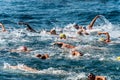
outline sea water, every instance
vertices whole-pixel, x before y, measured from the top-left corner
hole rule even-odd
[[[120,80],[120,61],[116,59],[120,54],[120,37],[120,23],[120,0],[0,0],[0,22],[4,24],[4,25],[8,31],[6,32],[0,32],[0,80],[86,80],[88,73],[94,73],[95,75],[99,75],[104,76],[109,80]],[[76,23],[83,26],[87,26],[96,15],[101,15],[101,18],[96,21],[93,27],[94,28],[109,32],[109,33],[111,37],[111,43],[103,43],[98,41],[98,40],[100,36],[96,35],[92,36],[77,36],[78,39],[74,39],[60,40],[58,38],[58,36],[49,35],[44,32],[45,30],[49,30],[54,28],[58,31],[64,30],[63,32],[68,36],[76,36],[75,31],[72,26]],[[84,55],[81,57],[74,57],[69,53],[70,51],[65,49],[61,49],[55,46],[51,45],[53,43],[57,41],[64,41],[63,42],[71,44],[75,46],[78,46],[80,52],[81,51]],[[4,68],[8,66],[4,65],[5,64],[6,64],[14,66],[18,66],[22,64],[26,65],[30,67],[39,71],[39,72],[36,73],[28,71],[25,71],[17,69],[14,69]],[[11,49],[15,49],[21,46],[26,46],[30,49],[32,49],[32,50],[29,54],[13,52],[10,52]],[[32,28],[33,28],[40,33],[34,33],[27,31],[26,32],[25,26],[18,25],[19,20],[20,21],[21,21],[29,23]],[[36,58],[35,55],[40,53],[41,54],[43,54],[48,53],[50,57],[49,59],[43,60]],[[102,36],[100,37],[104,37],[106,36]]]

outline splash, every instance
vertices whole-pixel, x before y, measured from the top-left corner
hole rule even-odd
[[[81,72],[83,73],[78,73],[77,75],[77,73],[73,75],[68,77],[68,78],[65,79],[68,80],[87,80],[85,73]]]
[[[37,70],[27,66],[23,64],[19,64],[15,66],[13,66],[8,63],[4,63],[3,69],[7,69],[16,71],[19,70],[23,72],[23,70],[26,74],[26,72],[29,73],[34,73],[45,74],[58,75],[69,75],[73,73],[69,73],[63,70],[58,70],[54,68],[50,68],[41,70]]]

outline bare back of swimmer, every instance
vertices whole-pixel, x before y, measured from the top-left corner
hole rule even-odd
[[[23,52],[28,53],[33,50],[29,50],[26,46],[20,46],[19,48],[15,49],[11,49],[10,52]]]
[[[74,56],[83,56],[83,54],[75,49],[76,47],[72,45],[61,42],[55,42],[54,45],[56,45],[61,48],[65,48],[73,50],[71,52],[71,54]]]
[[[39,70],[34,69],[23,64],[19,64],[15,66],[13,66],[7,63],[4,63],[4,69],[11,69],[18,70],[16,69],[29,72],[39,72]]]

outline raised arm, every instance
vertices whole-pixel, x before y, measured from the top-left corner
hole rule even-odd
[[[98,17],[99,18],[101,16],[97,15],[91,22],[88,27],[89,30],[91,30],[94,24]]]
[[[111,40],[110,41],[110,36],[108,32],[106,34],[107,37],[106,42],[110,42]]]
[[[0,22],[1,29],[2,27],[2,32],[5,32],[6,30],[3,24],[1,23]]]
[[[110,41],[110,36],[108,32],[98,32],[98,35],[105,34],[106,35],[106,39],[105,42],[110,42],[111,40]]]
[[[28,31],[33,32],[38,32],[34,30],[28,23],[22,22],[18,22],[19,25],[25,25],[26,26]]]

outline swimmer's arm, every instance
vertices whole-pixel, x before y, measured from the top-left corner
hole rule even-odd
[[[95,17],[91,22],[88,27],[89,30],[92,29],[93,26],[97,18],[101,17],[99,15]]]
[[[18,66],[9,66],[9,68],[14,69],[18,69]]]
[[[35,71],[35,72],[39,70],[37,70],[32,68],[25,65],[22,67],[27,71]]]
[[[19,52],[21,51],[16,49],[13,49],[9,50],[9,52]]]
[[[83,30],[81,29],[77,31],[77,34],[82,35]]]
[[[25,25],[27,26],[27,30],[31,31],[32,32],[38,32],[34,30],[30,25],[26,23]]]
[[[28,23],[24,22],[18,22],[19,25],[24,25],[28,28],[26,29],[32,32],[38,32],[34,30]]]
[[[105,34],[106,36],[106,42],[110,42],[111,40],[110,41],[110,36],[108,32],[98,32],[98,35]]]
[[[76,47],[75,46],[68,44],[62,44],[64,45],[61,47],[66,48],[72,49]]]
[[[98,32],[98,35],[105,34],[105,35],[109,33],[105,32]]]
[[[5,32],[6,30],[3,24],[1,22],[0,25],[2,28],[2,32]]]

